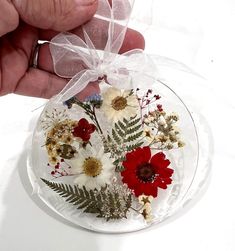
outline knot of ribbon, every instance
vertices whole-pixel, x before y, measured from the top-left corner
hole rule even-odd
[[[64,102],[82,91],[90,83],[94,83],[98,80],[105,79],[109,85],[122,89],[131,89],[133,88],[131,79],[134,75],[145,74],[150,71],[154,71],[154,64],[151,59],[140,49],[135,49],[127,52],[121,55],[106,51],[96,50],[89,38],[85,36],[87,42],[84,42],[81,38],[74,34],[68,33],[60,33],[51,40],[50,45],[50,49],[53,60],[55,73],[59,76],[66,78],[71,78],[71,79],[61,92],[57,96],[59,102]]]

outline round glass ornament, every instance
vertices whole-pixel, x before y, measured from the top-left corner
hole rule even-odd
[[[73,79],[62,92],[48,102],[41,114],[34,133],[29,165],[29,176],[35,192],[43,202],[57,214],[76,225],[94,231],[110,233],[121,233],[139,230],[163,221],[182,209],[202,188],[208,173],[208,157],[210,153],[208,131],[205,127],[199,112],[194,112],[196,107],[187,91],[200,82],[201,78],[182,64],[164,57],[144,55],[142,51],[134,50],[124,56],[116,56],[122,45],[130,15],[130,9],[126,9],[125,5],[121,6],[125,14],[120,18],[120,1],[113,0],[113,9],[106,0],[101,0],[96,17],[109,22],[104,34],[92,41],[91,37],[94,32],[94,19],[87,23],[83,28],[84,41],[80,38],[66,34],[62,34],[53,39],[50,45],[56,75]],[[107,38],[104,49],[100,47],[100,38]],[[187,100],[188,109],[180,97]],[[86,64],[85,70],[76,67]],[[173,90],[179,91],[180,98]],[[116,21],[123,25],[117,25]],[[154,65],[158,67],[157,72]],[[105,51],[98,51],[97,48]]]
[[[75,181],[80,174],[71,172],[71,165],[80,153],[80,149],[86,145],[84,149],[89,152],[91,148],[95,148],[91,151],[98,153],[103,146],[103,141],[99,134],[99,130],[96,123],[96,131],[91,129],[89,144],[87,138],[83,140],[87,135],[79,134],[73,141],[71,145],[75,153],[71,153],[66,156],[66,151],[59,155],[54,163],[51,159],[50,151],[46,145],[51,143],[49,135],[54,130],[59,121],[76,121],[76,124],[83,119],[86,119],[90,125],[95,123],[81,105],[73,104],[66,102],[62,103],[53,98],[48,102],[40,116],[33,137],[30,165],[30,179],[37,195],[55,212],[76,225],[95,231],[113,233],[121,233],[139,230],[160,222],[164,220],[179,210],[185,202],[193,183],[198,166],[199,150],[199,146],[197,133],[194,121],[188,109],[182,101],[167,85],[167,80],[162,80],[142,74],[142,75],[132,79],[132,91],[129,95],[135,96],[139,102],[140,106],[149,102],[153,98],[155,102],[151,102],[144,108],[139,110],[138,116],[141,118],[140,123],[141,136],[132,143],[143,142],[143,144],[128,152],[134,152],[138,147],[142,148],[151,145],[151,152],[152,156],[162,151],[170,162],[168,167],[174,171],[171,177],[172,181],[167,185],[167,189],[156,188],[158,192],[157,196],[151,202],[151,211],[148,218],[143,213],[144,206],[132,190],[131,195],[132,196],[131,205],[126,212],[124,216],[116,219],[107,217],[98,217],[97,209],[93,211],[97,213],[87,213],[83,211],[87,208],[76,209],[82,204],[76,204],[79,199],[74,198],[76,206],[66,201],[70,196],[64,193],[56,187],[51,185],[54,183],[71,185],[72,188],[77,185]],[[152,144],[145,138],[148,134],[148,125],[144,122],[153,111],[158,111],[166,116],[173,115],[177,116],[177,120],[173,126],[178,128],[180,132],[180,136],[181,147],[168,147],[159,147],[160,143]],[[101,104],[101,108],[97,108],[96,118],[102,131],[104,132],[105,138],[109,137],[113,139],[113,130],[118,122],[110,121]],[[100,85],[100,92],[92,95],[84,96],[82,104],[90,104],[91,96],[97,101],[104,100],[108,90],[114,88],[103,82]],[[124,184],[121,173],[117,168],[113,167],[113,173],[109,181],[111,187],[119,186]],[[70,139],[65,139],[68,141],[60,140],[58,144],[69,147],[70,143]],[[125,153],[122,157],[126,158],[125,146],[120,143],[120,147]],[[123,206],[119,208],[121,211],[127,209]],[[159,136],[158,132],[154,130],[155,136]],[[121,192],[120,196],[126,195],[126,192]],[[52,183],[45,184],[45,180]],[[128,186],[126,183],[124,191]],[[92,155],[87,154],[86,158]],[[88,191],[91,186],[88,184]],[[162,136],[162,130],[158,128],[161,133]],[[71,133],[72,136],[77,133]],[[118,164],[122,165],[122,161]]]

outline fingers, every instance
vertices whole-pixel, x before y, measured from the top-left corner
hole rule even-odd
[[[61,78],[55,75],[38,69],[30,68],[26,74],[21,78],[16,87],[14,91],[15,94],[17,94],[36,97],[45,98],[49,99],[50,98],[61,91],[66,84],[67,84],[68,80],[64,79]],[[87,96],[92,95],[99,92],[99,87],[98,83],[94,82],[94,83],[89,84],[83,91],[79,93],[78,97],[80,100],[84,100]]]
[[[50,0],[44,1],[46,0],[12,0],[13,3],[16,9],[19,13],[22,20],[29,24],[38,28],[45,29],[51,29],[59,31],[63,31],[67,30],[72,29],[84,23],[90,19],[95,13],[97,9],[98,0]]]
[[[97,49],[104,49],[105,46],[107,42],[109,27],[108,28],[109,23],[106,21],[97,18],[93,18],[85,25],[85,29],[94,45]],[[145,43],[144,38],[140,33],[136,31],[131,29],[127,29],[126,35],[120,52],[118,53],[122,53],[126,51],[131,49],[138,48],[144,49]],[[52,38],[58,34],[58,32],[51,30],[39,30],[39,39],[42,40],[50,41]],[[83,34],[82,27],[78,27],[74,29],[69,32],[76,34],[83,39],[84,39]],[[122,28],[116,28],[116,25],[115,28],[114,32],[115,34],[122,30]]]
[[[126,33],[125,36],[124,41],[121,48],[120,49],[119,54],[121,54],[125,52],[129,51],[133,49],[144,49],[145,47],[145,41],[143,35],[137,31],[129,28]]]
[[[14,93],[22,95],[29,96],[45,98],[50,98],[61,90],[63,89],[67,82],[66,80],[59,77],[55,75],[38,69],[30,68],[21,79],[20,79],[15,88]]]
[[[0,37],[5,34],[13,30],[18,26],[19,20],[19,16],[15,8],[11,2],[7,0],[3,0],[1,1],[0,16]]]

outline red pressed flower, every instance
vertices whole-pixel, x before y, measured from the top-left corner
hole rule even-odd
[[[165,159],[165,155],[162,151],[152,156],[151,155],[151,151],[149,146],[141,148],[140,147],[126,154],[126,159],[123,163],[125,170],[121,172],[122,177],[122,181],[127,184],[128,187],[133,190],[136,196],[139,196],[143,194],[148,196],[152,195],[153,197],[157,197],[158,192],[158,188],[166,189],[168,184],[171,184],[172,180],[171,177],[174,171],[168,167],[170,163],[169,159]]]
[[[83,118],[79,120],[77,126],[74,127],[72,132],[75,137],[79,137],[84,141],[86,142],[89,141],[90,138],[92,133],[94,132],[96,128],[94,124],[90,124],[85,118]]]

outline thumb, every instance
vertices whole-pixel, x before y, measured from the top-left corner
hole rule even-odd
[[[98,3],[98,0],[35,0],[14,0],[12,1],[22,20],[29,24],[38,28],[45,29],[52,29],[58,31],[64,31],[72,29],[84,23],[93,17],[96,11]]]

